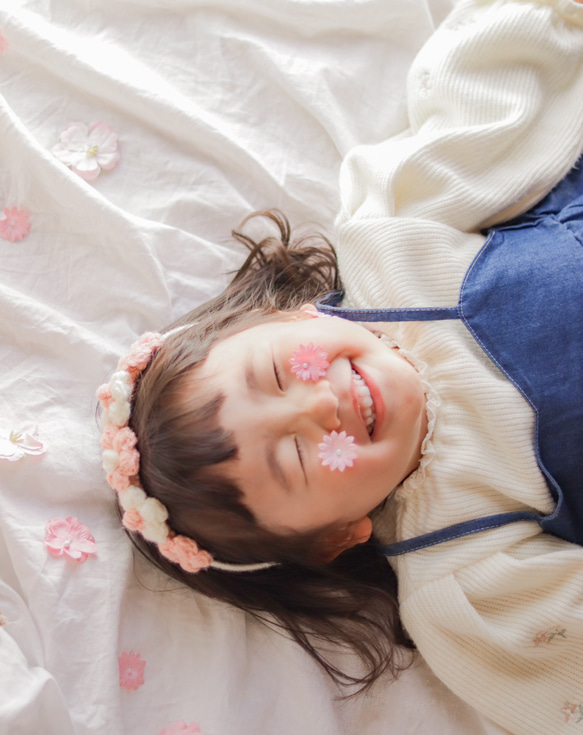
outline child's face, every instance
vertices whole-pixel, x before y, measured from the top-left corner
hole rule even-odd
[[[427,426],[424,393],[416,370],[394,350],[389,348],[368,330],[354,323],[338,318],[315,318],[303,311],[276,321],[261,324],[229,337],[213,346],[202,368],[202,376],[209,377],[213,393],[217,389],[226,396],[218,416],[221,426],[232,434],[240,453],[228,470],[244,492],[245,502],[262,526],[276,532],[313,530],[329,524],[344,526],[362,519],[377,505],[417,466]],[[322,465],[318,445],[333,429],[354,437],[357,455],[352,466],[340,471]],[[293,352],[310,343],[327,353],[328,366],[325,376],[315,381],[298,379],[290,363]],[[377,417],[371,437],[363,414],[367,391],[358,385],[353,369],[365,380],[374,404]]]

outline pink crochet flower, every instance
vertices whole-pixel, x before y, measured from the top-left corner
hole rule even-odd
[[[45,527],[45,542],[51,554],[58,556],[65,554],[80,562],[84,562],[90,554],[95,553],[97,548],[94,538],[87,527],[74,517],[69,517],[65,519],[57,518],[49,520]]]
[[[289,361],[292,366],[292,371],[298,379],[305,381],[311,380],[317,382],[320,377],[324,377],[329,364],[327,357],[327,353],[321,350],[321,348],[310,343],[307,346],[301,345],[299,349],[294,351]]]
[[[118,366],[118,370],[124,370],[130,373],[133,378],[147,366],[153,356],[158,350],[163,343],[163,336],[157,333],[146,332],[131,346],[129,354],[120,360]]]
[[[0,29],[0,55],[4,54],[8,49],[9,47],[9,43],[5,36],[4,35],[2,29]]]
[[[122,523],[128,530],[133,531],[142,531],[145,527],[145,521],[142,516],[137,509],[131,509],[124,512]]]
[[[160,733],[160,735],[202,735],[198,724],[194,723],[188,724],[184,721],[178,721],[174,725],[165,727]]]
[[[120,430],[119,426],[111,425],[107,425],[104,429],[100,441],[103,450],[113,450],[113,441],[116,435]]]
[[[336,431],[332,431],[329,435],[324,436],[322,442],[318,444],[319,452],[318,456],[322,461],[322,466],[329,466],[331,470],[337,469],[342,472],[347,467],[352,467],[353,463],[357,456],[357,451],[354,442],[354,437],[348,436],[344,430],[339,435]]]
[[[120,687],[130,690],[137,690],[140,686],[144,684],[144,671],[146,663],[140,656],[132,651],[128,652],[124,652],[118,657],[119,675]]]
[[[114,400],[111,393],[111,389],[109,384],[102,384],[97,391],[97,397],[101,404],[103,409],[108,409]]]
[[[167,541],[159,546],[160,552],[171,561],[179,565],[184,570],[191,573],[195,573],[210,566],[212,562],[212,558],[209,553],[200,549],[194,540],[184,536],[170,536]]]
[[[118,150],[118,136],[107,123],[99,121],[88,125],[81,122],[72,122],[67,125],[61,134],[59,141],[52,149],[53,154],[63,163],[84,179],[88,181],[96,179],[103,170],[113,169],[118,163],[120,156]]]
[[[4,459],[10,461],[18,461],[27,454],[32,455],[42,455],[46,450],[45,446],[38,438],[37,425],[31,422],[25,422],[21,424],[15,424],[5,419],[0,419],[0,459]]]
[[[20,241],[29,234],[30,228],[30,219],[25,209],[19,209],[15,207],[3,209],[5,217],[0,220],[0,238],[12,242]]]

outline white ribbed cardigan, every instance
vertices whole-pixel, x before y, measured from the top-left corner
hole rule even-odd
[[[410,129],[398,137],[350,151],[341,170],[342,209],[337,222],[339,263],[350,307],[456,306],[463,277],[484,240],[480,228],[513,217],[541,199],[570,169],[583,150],[583,6],[569,0],[463,0],[422,49],[411,70],[408,84]],[[432,669],[456,693],[510,732],[527,735],[583,732],[583,548],[541,533],[537,524],[521,522],[400,557],[393,562],[400,582],[401,613],[405,625]],[[400,540],[483,515],[527,508],[548,513],[554,506],[533,454],[533,412],[515,388],[498,372],[462,324],[449,321],[384,325],[383,329],[427,364],[426,377],[441,399],[431,443],[420,468],[399,489],[384,513],[396,515],[396,536]],[[382,536],[392,524],[375,521],[375,531]]]

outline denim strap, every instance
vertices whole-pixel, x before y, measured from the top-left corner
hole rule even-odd
[[[337,307],[344,295],[342,291],[334,291],[317,302],[317,308],[319,312],[353,321],[364,322],[388,322],[445,320],[460,319],[461,311],[459,306],[451,307],[433,308],[427,307],[398,309],[353,309]]]
[[[397,542],[381,547],[381,552],[388,557],[398,556],[452,540],[520,521],[531,521],[540,522],[541,517],[535,513],[524,511],[515,511],[487,516],[453,525],[446,528],[418,536],[414,538]]]

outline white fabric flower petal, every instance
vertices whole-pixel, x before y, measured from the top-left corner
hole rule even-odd
[[[52,149],[53,154],[63,163],[84,179],[89,181],[97,178],[103,169],[113,169],[119,160],[118,145],[118,136],[106,122],[95,122],[89,126],[81,122],[70,122],[63,131],[58,142]]]
[[[37,425],[31,422],[25,422],[19,425],[11,422],[6,419],[0,419],[0,459],[4,459],[10,461],[17,461],[27,454],[34,455],[40,455],[46,452],[45,445],[38,438]]]

